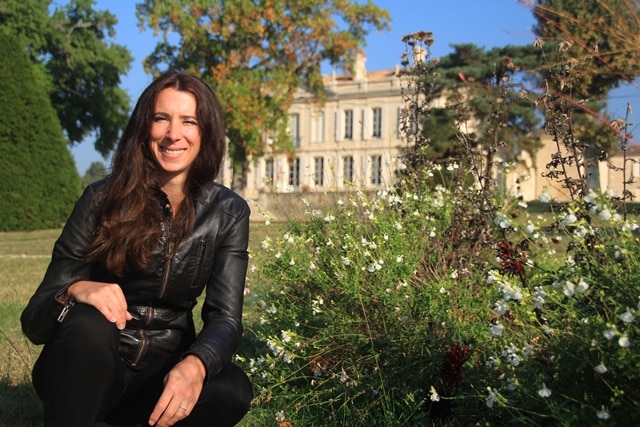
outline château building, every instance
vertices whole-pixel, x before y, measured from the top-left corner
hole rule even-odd
[[[295,149],[292,158],[284,154],[266,152],[264,156],[251,161],[243,196],[252,203],[252,220],[261,220],[266,217],[280,220],[300,216],[310,208],[320,208],[355,190],[374,192],[392,185],[395,181],[398,169],[402,167],[399,156],[407,143],[402,134],[403,85],[407,86],[398,68],[371,72],[366,70],[364,55],[356,59],[353,74],[341,75],[332,74],[324,77],[326,97],[322,106],[315,100],[312,94],[302,88],[298,89],[289,112],[289,130]],[[542,149],[533,154],[522,151],[519,162],[504,177],[505,190],[516,192],[526,201],[536,200],[544,191],[557,200],[568,200],[569,193],[561,184],[543,176],[547,164],[558,148],[549,136],[542,136]],[[613,190],[621,194],[623,179],[619,171],[607,167],[607,163],[601,163],[598,168],[601,191]],[[636,177],[640,175],[640,153],[635,149],[632,154],[638,161],[628,164],[628,176]],[[228,159],[222,170],[222,183],[229,185],[231,181],[231,168]],[[640,196],[640,183],[628,178],[627,188],[636,198]],[[621,168],[622,159],[620,155],[613,155],[608,162]],[[445,100],[435,100],[433,107],[443,108]]]
[[[398,157],[405,143],[401,137],[400,126],[402,102],[402,84],[398,68],[371,72],[366,71],[364,55],[356,59],[353,74],[343,75],[332,74],[324,77],[326,99],[321,106],[309,91],[298,89],[289,112],[289,130],[295,150],[292,158],[284,154],[270,153],[252,162],[243,195],[248,200],[254,201],[259,209],[273,213],[275,205],[296,203],[302,192],[307,200],[316,199],[326,193],[336,194],[356,189],[365,191],[381,189],[393,184],[399,164]],[[228,183],[232,179],[229,167],[224,169],[223,182]]]

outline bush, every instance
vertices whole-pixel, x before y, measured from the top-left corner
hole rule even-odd
[[[4,58],[0,63],[0,79],[2,86],[0,97],[3,118],[0,124],[0,149],[4,154],[0,158],[0,180],[3,184],[0,191],[0,231],[30,230],[59,227],[64,223],[80,193],[80,183],[73,159],[65,141],[61,127],[47,95],[36,79],[32,67],[24,52],[14,39],[0,33],[0,57]]]

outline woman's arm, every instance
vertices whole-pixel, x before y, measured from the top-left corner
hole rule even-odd
[[[25,335],[35,344],[44,344],[49,340],[57,324],[63,321],[67,311],[72,307],[74,301],[66,292],[67,288],[73,283],[90,277],[90,267],[83,262],[82,252],[88,241],[93,225],[91,211],[91,202],[94,195],[94,189],[89,185],[77,202],[54,247],[51,261],[42,281],[21,315],[22,329]]]
[[[216,375],[231,359],[239,344],[243,329],[242,324],[242,309],[248,259],[249,218],[250,212],[248,205],[244,200],[238,198],[233,201],[232,206],[223,208],[223,218],[220,222],[219,236],[224,236],[214,255],[213,265],[206,289],[206,296],[202,307],[203,328],[188,352],[197,356],[202,360],[207,370],[207,376]]]

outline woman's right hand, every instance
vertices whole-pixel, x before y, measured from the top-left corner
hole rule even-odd
[[[102,313],[108,321],[115,323],[116,327],[121,330],[125,327],[126,321],[131,320],[132,316],[127,310],[127,303],[123,292],[120,286],[115,283],[110,283],[82,280],[69,285],[66,294],[73,297],[77,302],[92,305]]]

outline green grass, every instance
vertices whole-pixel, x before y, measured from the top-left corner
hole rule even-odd
[[[32,366],[40,352],[41,348],[30,343],[21,332],[19,317],[28,300],[40,282],[48,265],[52,248],[61,230],[44,230],[31,232],[16,232],[0,233],[0,319],[0,427],[25,427],[42,425],[42,406],[31,385],[30,378]],[[250,238],[250,252],[255,253],[260,250],[260,244],[266,235],[278,233],[278,225],[252,224]],[[241,425],[250,426],[250,419]]]

